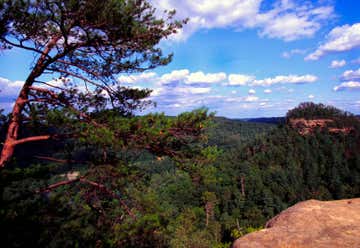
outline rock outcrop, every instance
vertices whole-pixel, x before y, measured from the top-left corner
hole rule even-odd
[[[334,122],[334,120],[330,119],[315,119],[307,120],[303,118],[299,118],[295,119],[290,119],[289,124],[292,128],[296,129],[301,135],[307,135],[313,133],[316,129],[323,130],[327,127],[328,132],[333,133],[341,133],[348,134],[354,131],[354,127],[344,127],[340,128],[336,127],[331,127],[331,126]]]
[[[350,248],[360,247],[360,198],[353,199],[332,201],[324,201],[310,200],[298,203],[277,215],[267,223],[265,229],[246,235],[235,241],[233,248],[321,248],[329,248],[333,247],[340,248]]]

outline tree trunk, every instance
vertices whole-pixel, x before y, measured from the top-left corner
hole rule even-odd
[[[241,190],[242,196],[246,197],[245,196],[245,180],[243,176],[241,178]]]
[[[26,80],[15,103],[12,111],[12,115],[3,148],[1,152],[0,163],[0,169],[4,167],[6,162],[10,160],[14,152],[15,146],[20,143],[24,143],[26,142],[17,142],[18,139],[19,129],[21,122],[21,115],[25,105],[27,102],[30,89],[35,79],[41,75],[48,65],[52,62],[49,58],[48,55],[52,49],[61,36],[57,36],[50,40],[36,64]],[[40,136],[43,138],[37,139],[35,137],[26,141],[43,140],[45,136]]]
[[[34,79],[30,80],[29,79],[25,82],[23,87],[16,101],[12,111],[12,115],[7,133],[3,148],[1,153],[0,162],[0,168],[4,167],[6,162],[9,161],[13,154],[18,136],[19,127],[21,122],[21,113],[28,99],[28,94],[29,90],[28,87],[32,85]]]

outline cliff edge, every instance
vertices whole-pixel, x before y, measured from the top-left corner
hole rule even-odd
[[[360,247],[360,198],[352,199],[332,201],[324,201],[310,200],[299,203],[285,210],[267,222],[265,229],[244,236],[234,242],[233,248],[288,248],[321,248],[338,247],[347,248]]]

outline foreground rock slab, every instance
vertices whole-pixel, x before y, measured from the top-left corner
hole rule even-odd
[[[266,224],[266,228],[260,231],[249,234],[239,239],[233,244],[233,248],[278,248],[328,248],[332,247],[343,248],[353,248],[360,247],[360,198],[353,199],[332,201],[324,201],[310,200],[298,203],[277,215]]]

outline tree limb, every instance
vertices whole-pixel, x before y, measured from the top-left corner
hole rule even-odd
[[[48,140],[49,139],[53,136],[49,135],[41,135],[39,136],[34,136],[21,139],[13,141],[12,143],[13,145],[17,145],[29,142],[36,141]]]
[[[22,48],[26,50],[32,51],[37,53],[48,57],[48,58],[52,58],[47,54],[49,53],[46,53],[32,47],[24,46],[21,41],[21,44],[17,44],[6,39],[7,38],[1,37],[0,36],[0,40],[2,40],[6,43],[10,45],[18,48]]]
[[[118,199],[120,203],[125,210],[134,221],[137,217],[135,215],[127,205],[123,199],[114,192],[108,189],[105,185],[95,182],[89,180],[83,177],[81,177],[74,179],[70,180],[66,180],[62,181],[52,184],[45,188],[40,190],[37,190],[36,193],[46,193],[51,192],[51,190],[55,189],[62,186],[72,184],[77,182],[81,182],[92,186],[100,190],[114,198]]]

